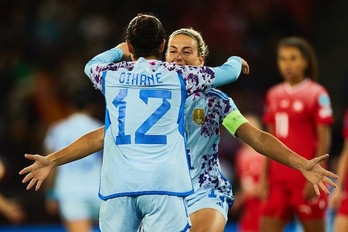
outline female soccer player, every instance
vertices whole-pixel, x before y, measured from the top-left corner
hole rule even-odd
[[[330,147],[330,127],[333,122],[332,110],[329,96],[325,88],[316,82],[317,72],[317,60],[312,46],[305,40],[299,37],[289,37],[280,41],[277,50],[277,62],[280,73],[285,81],[273,87],[267,92],[265,112],[263,119],[271,133],[292,150],[307,159],[312,159],[328,152]],[[324,218],[327,201],[327,195],[316,196],[308,181],[296,171],[274,161],[269,161],[265,167],[262,181],[264,188],[264,197],[266,201],[262,211],[261,230],[266,232],[281,231],[295,214],[300,221],[305,231],[324,232],[325,224]]]

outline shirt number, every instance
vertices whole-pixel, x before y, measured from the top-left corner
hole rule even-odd
[[[279,138],[285,138],[288,136],[289,124],[289,119],[287,114],[285,113],[276,113],[275,118],[275,128],[276,136]]]
[[[156,124],[157,121],[161,119],[164,115],[170,108],[170,104],[167,99],[171,99],[171,91],[165,90],[140,90],[139,97],[144,103],[148,104],[148,98],[158,98],[162,99],[162,103],[142,124],[135,132],[135,144],[167,144],[167,135],[146,135],[146,132],[148,132],[152,126]],[[126,135],[125,132],[126,116],[126,112],[127,102],[124,100],[128,93],[128,89],[120,89],[118,94],[113,101],[113,103],[118,109],[119,113],[118,120],[118,129],[119,133],[116,137],[116,145],[131,144],[131,135]]]

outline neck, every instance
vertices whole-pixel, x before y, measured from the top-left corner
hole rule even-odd
[[[150,55],[150,56],[143,57],[144,59],[149,60],[160,60],[160,58],[154,55]],[[134,61],[136,61],[140,58],[138,57],[134,57],[133,54],[131,58],[133,62]]]
[[[294,86],[302,82],[307,78],[303,77],[300,77],[302,78],[295,78],[289,79],[286,81],[290,86]]]
[[[306,80],[305,77],[304,79],[293,81],[287,81],[288,85],[291,87],[293,87],[301,83]]]

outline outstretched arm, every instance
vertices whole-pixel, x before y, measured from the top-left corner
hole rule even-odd
[[[41,186],[43,182],[48,176],[53,169],[58,166],[80,159],[98,151],[103,148],[104,140],[104,126],[97,129],[86,134],[82,136],[66,147],[56,152],[50,154],[46,156],[37,155],[25,154],[25,158],[26,158],[35,162],[29,166],[22,169],[18,174],[22,175],[26,174],[21,183],[28,183],[27,190],[31,189],[36,184],[35,190],[37,191]]]
[[[320,193],[319,188],[323,190],[325,193],[329,194],[329,191],[323,183],[327,183],[333,187],[336,187],[335,183],[329,178],[336,178],[337,180],[338,176],[331,172],[326,170],[319,165],[320,162],[327,159],[329,155],[328,154],[324,155],[308,160],[302,157],[291,150],[276,138],[272,135],[254,127],[248,121],[239,127],[236,131],[236,136],[252,147],[258,152],[276,161],[293,168],[301,171],[304,176],[307,180],[313,184],[316,193],[319,197]]]

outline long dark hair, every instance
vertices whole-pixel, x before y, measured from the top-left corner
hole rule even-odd
[[[151,14],[139,14],[134,18],[132,19],[128,25],[126,33],[126,39],[132,46],[134,50],[133,55],[135,58],[151,56],[155,56],[159,58],[161,57],[160,47],[166,35],[162,24],[158,18]]]
[[[319,72],[318,62],[317,57],[315,51],[312,46],[308,41],[301,37],[297,37],[293,36],[295,37],[288,37],[283,39],[279,42],[277,48],[277,52],[281,47],[288,46],[292,46],[298,48],[302,55],[307,61],[308,62],[308,66],[305,72],[306,77],[308,77],[314,80],[317,80]]]

